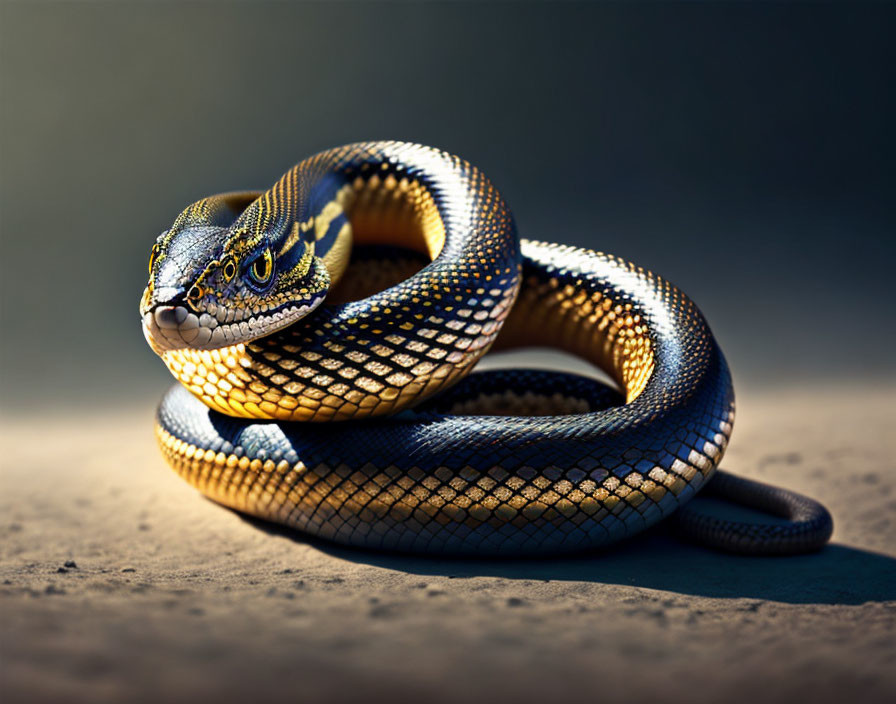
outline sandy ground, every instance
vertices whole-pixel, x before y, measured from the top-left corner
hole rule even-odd
[[[409,558],[339,549],[249,521],[202,498],[165,466],[151,436],[152,405],[65,420],[3,417],[2,444],[0,607],[3,701],[233,701],[246,698],[303,701],[554,701],[578,695],[590,701],[786,702],[893,701],[896,696],[896,484],[893,387],[860,390],[831,385],[826,388],[739,393],[739,418],[725,467],[815,495],[830,507],[837,525],[832,544],[819,554],[795,558],[741,559],[678,543],[661,528],[604,553],[559,560],[496,562]]]

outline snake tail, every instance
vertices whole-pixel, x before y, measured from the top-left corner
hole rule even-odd
[[[833,520],[828,510],[819,502],[794,492],[718,470],[701,495],[715,497],[784,519],[781,523],[749,522],[724,519],[701,509],[698,502],[691,502],[676,513],[674,520],[678,532],[685,538],[703,545],[729,552],[748,555],[792,555],[820,550],[829,540],[833,531]]]

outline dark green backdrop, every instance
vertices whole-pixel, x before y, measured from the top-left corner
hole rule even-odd
[[[4,405],[28,396],[33,404],[160,394],[168,374],[143,343],[136,310],[151,242],[185,204],[209,192],[270,185],[290,164],[321,148],[365,138],[397,138],[437,145],[479,164],[505,192],[524,236],[586,245],[632,258],[678,283],[703,307],[729,358],[738,384],[808,383],[822,376],[852,381],[893,373],[893,358],[894,156],[894,10],[887,5],[593,4],[146,4],[4,3],[0,12],[0,174],[2,388]]]

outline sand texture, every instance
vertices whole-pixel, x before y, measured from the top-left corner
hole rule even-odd
[[[340,549],[252,521],[203,499],[164,465],[151,433],[152,407],[83,411],[79,417],[3,417],[0,487],[2,666],[0,690],[4,702],[208,701],[271,700],[312,701],[531,702],[573,701],[804,702],[896,702],[896,439],[893,434],[894,388],[856,389],[836,385],[812,389],[740,390],[735,436],[723,467],[795,489],[824,501],[836,518],[833,543],[819,554],[793,558],[740,558],[680,543],[661,527],[607,552],[554,560],[472,561],[413,558]]]

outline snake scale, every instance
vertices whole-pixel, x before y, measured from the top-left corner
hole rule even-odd
[[[178,381],[159,404],[156,432],[162,452],[175,471],[209,498],[234,509],[345,545],[412,552],[487,555],[557,553],[605,546],[675,514],[682,533],[715,547],[742,552],[783,553],[817,549],[833,530],[829,513],[813,500],[717,471],[731,434],[735,407],[730,372],[703,316],[684,294],[664,279],[621,259],[599,252],[519,239],[511,212],[498,191],[478,169],[459,158],[432,148],[400,142],[367,142],[327,150],[297,164],[268,191],[220,194],[188,206],[154,244],[140,310],[145,337]],[[535,345],[555,347],[579,356],[607,372],[618,389],[566,373],[529,370],[468,373],[487,350]],[[788,518],[781,523],[735,523],[683,506],[706,484],[724,496]]]

